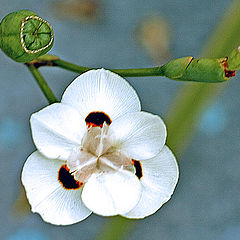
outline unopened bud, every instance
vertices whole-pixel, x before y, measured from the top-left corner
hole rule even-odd
[[[9,14],[4,18],[0,24],[0,47],[5,53],[9,57],[18,62],[29,62],[46,53],[50,50],[53,44],[54,37],[53,34],[53,29],[49,23],[38,16],[34,12],[27,10],[21,10]]]

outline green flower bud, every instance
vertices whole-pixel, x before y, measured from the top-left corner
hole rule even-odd
[[[229,71],[228,72],[227,65],[227,58],[215,59],[202,58],[198,59],[193,59],[182,76],[178,79],[187,81],[192,80],[190,81],[209,82],[207,83],[216,82],[223,82],[227,80],[231,77],[235,75],[235,72]]]
[[[4,18],[0,24],[0,47],[5,53],[9,57],[18,62],[29,62],[46,53],[50,50],[53,44],[54,37],[53,36],[53,29],[49,23],[38,16],[34,12],[27,10],[21,10],[9,14]]]
[[[204,82],[210,83],[223,82],[227,80],[231,77],[235,76],[235,69],[229,68],[228,63],[228,58],[213,59],[207,58],[203,58],[195,59],[192,57],[184,57],[182,58],[176,59],[169,62],[161,67],[161,71],[163,72],[163,75],[171,79],[183,81],[187,81]],[[240,55],[235,51],[232,55],[230,65],[235,67],[235,68],[239,66]]]

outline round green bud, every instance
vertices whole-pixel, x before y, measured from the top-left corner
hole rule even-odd
[[[50,50],[53,44],[54,38],[53,33],[53,29],[49,23],[38,16],[34,12],[27,10],[21,10],[9,14],[4,18],[0,24],[0,47],[5,53],[9,57],[18,62],[29,62],[46,53]]]

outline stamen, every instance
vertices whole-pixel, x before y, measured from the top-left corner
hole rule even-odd
[[[108,125],[112,124],[110,123],[112,122],[110,118],[106,113],[102,112],[91,112],[85,119],[86,124],[88,128],[93,127],[102,127],[104,122],[108,123],[106,124]]]
[[[140,179],[141,179],[143,175],[142,171],[142,167],[140,161],[134,160],[132,160],[134,166],[136,171],[135,175]]]
[[[76,180],[75,180],[73,175],[71,175],[70,171],[66,164],[65,164],[63,165],[62,165],[58,172],[58,179],[61,184],[65,189],[70,190],[74,190],[78,189],[82,187],[83,183]]]

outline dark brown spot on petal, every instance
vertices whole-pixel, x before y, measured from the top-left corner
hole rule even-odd
[[[112,122],[110,118],[106,113],[102,112],[91,112],[85,119],[85,120],[87,127],[102,127],[104,122],[106,122],[109,126]]]
[[[70,171],[66,164],[65,164],[63,165],[62,165],[58,172],[58,179],[61,184],[65,189],[70,190],[74,190],[78,189],[82,187],[83,183],[76,180],[75,180],[73,175],[71,175]]]
[[[140,161],[134,160],[132,160],[134,166],[136,171],[135,175],[140,179],[141,179],[143,175],[142,171],[142,167]]]

